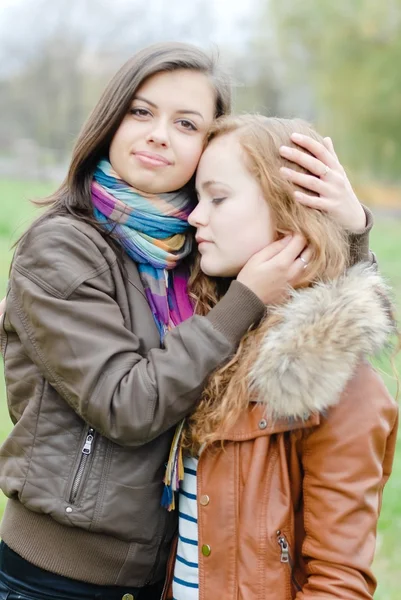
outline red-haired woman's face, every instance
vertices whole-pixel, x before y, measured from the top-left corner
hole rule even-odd
[[[234,134],[227,134],[217,138],[210,143],[203,154],[198,167],[196,182],[199,203],[187,220],[197,229],[196,237],[201,258],[201,270],[211,276],[233,277],[238,274],[249,258],[269,244],[276,238],[268,205],[259,184],[246,167],[242,149]]]

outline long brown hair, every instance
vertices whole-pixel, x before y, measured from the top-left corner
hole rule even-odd
[[[339,276],[347,265],[349,251],[346,236],[339,226],[325,213],[303,206],[294,199],[295,186],[287,181],[280,172],[280,166],[290,166],[301,171],[305,170],[288,162],[279,155],[280,145],[293,146],[290,135],[295,132],[306,134],[321,142],[322,138],[309,124],[301,120],[270,118],[254,115],[245,115],[237,117],[228,117],[217,120],[208,137],[209,143],[223,135],[233,135],[243,149],[247,167],[259,183],[269,207],[278,238],[290,232],[303,234],[312,252],[307,268],[296,287],[307,287],[318,281],[326,281]],[[278,323],[274,313],[256,329],[248,332],[243,338],[235,355],[230,362],[217,370],[210,378],[197,409],[190,419],[183,444],[195,452],[204,444],[209,444],[219,438],[219,430],[232,426],[249,403],[248,374],[257,354],[261,338],[266,334],[266,330]],[[190,290],[198,314],[205,314],[216,304],[229,283],[203,274],[197,261],[190,280]]]
[[[43,220],[53,216],[68,213],[81,220],[88,222],[105,236],[113,234],[107,234],[94,218],[90,190],[92,177],[97,164],[101,158],[108,156],[109,147],[114,135],[127,112],[136,91],[147,78],[162,72],[170,72],[183,69],[200,72],[208,76],[215,91],[216,104],[215,113],[216,118],[229,113],[231,109],[231,85],[228,77],[219,70],[216,57],[210,56],[195,46],[189,44],[172,42],[151,45],[136,54],[122,66],[109,83],[79,134],[74,148],[67,177],[55,193],[34,204],[50,207],[31,227]]]

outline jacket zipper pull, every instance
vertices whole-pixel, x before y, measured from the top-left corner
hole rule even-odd
[[[278,542],[280,546],[281,550],[281,563],[289,563],[289,548],[288,543],[285,537],[281,535],[278,539]]]
[[[90,455],[91,451],[92,451],[92,447],[94,436],[94,429],[90,428],[83,447],[82,450],[82,454],[86,455]]]

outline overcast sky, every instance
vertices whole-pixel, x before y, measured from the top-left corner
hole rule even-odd
[[[245,31],[244,25],[248,20],[252,19],[258,0],[202,0],[208,13],[213,17],[214,27],[214,33],[212,42],[219,43],[226,43],[235,39],[240,41]],[[9,22],[10,18],[15,17],[23,28],[24,20],[29,20],[30,8],[36,4],[35,0],[0,0],[0,26]],[[169,0],[148,0],[148,3],[156,12],[160,6],[159,13],[165,15],[171,4]],[[190,0],[174,1],[175,10],[180,12],[179,19],[185,19],[185,14],[188,13],[188,4]],[[109,0],[108,4],[115,13],[119,3],[122,7],[135,5],[135,0]],[[53,9],[57,4],[57,0],[53,0]],[[104,0],[99,0],[100,4],[104,4]]]

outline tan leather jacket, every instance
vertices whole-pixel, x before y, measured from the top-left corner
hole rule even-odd
[[[363,357],[382,350],[391,331],[391,322],[383,300],[384,289],[378,275],[357,265],[339,282],[296,293],[288,304],[280,309],[284,321],[271,331],[267,330],[251,375],[258,403],[252,403],[232,429],[221,432],[224,448],[218,443],[200,454],[197,482],[200,600],[215,598],[222,600],[372,600],[376,583],[371,568],[375,547],[376,529],[384,486],[391,472],[397,432],[397,407],[380,378]],[[170,584],[174,560],[170,564]]]
[[[90,226],[66,217],[58,217],[36,226],[19,246],[13,264],[1,337],[9,411],[15,426],[0,450],[0,486],[9,499],[1,529],[1,538],[24,558],[45,569],[70,577],[105,585],[142,586],[163,577],[170,544],[176,528],[176,517],[160,506],[164,472],[175,424],[194,408],[208,375],[232,353],[245,331],[262,316],[265,308],[256,296],[241,284],[234,282],[225,297],[206,318],[197,316],[183,323],[167,335],[164,349],[160,349],[160,339],[134,262],[126,258],[125,274],[118,264],[116,255],[100,234]]]

